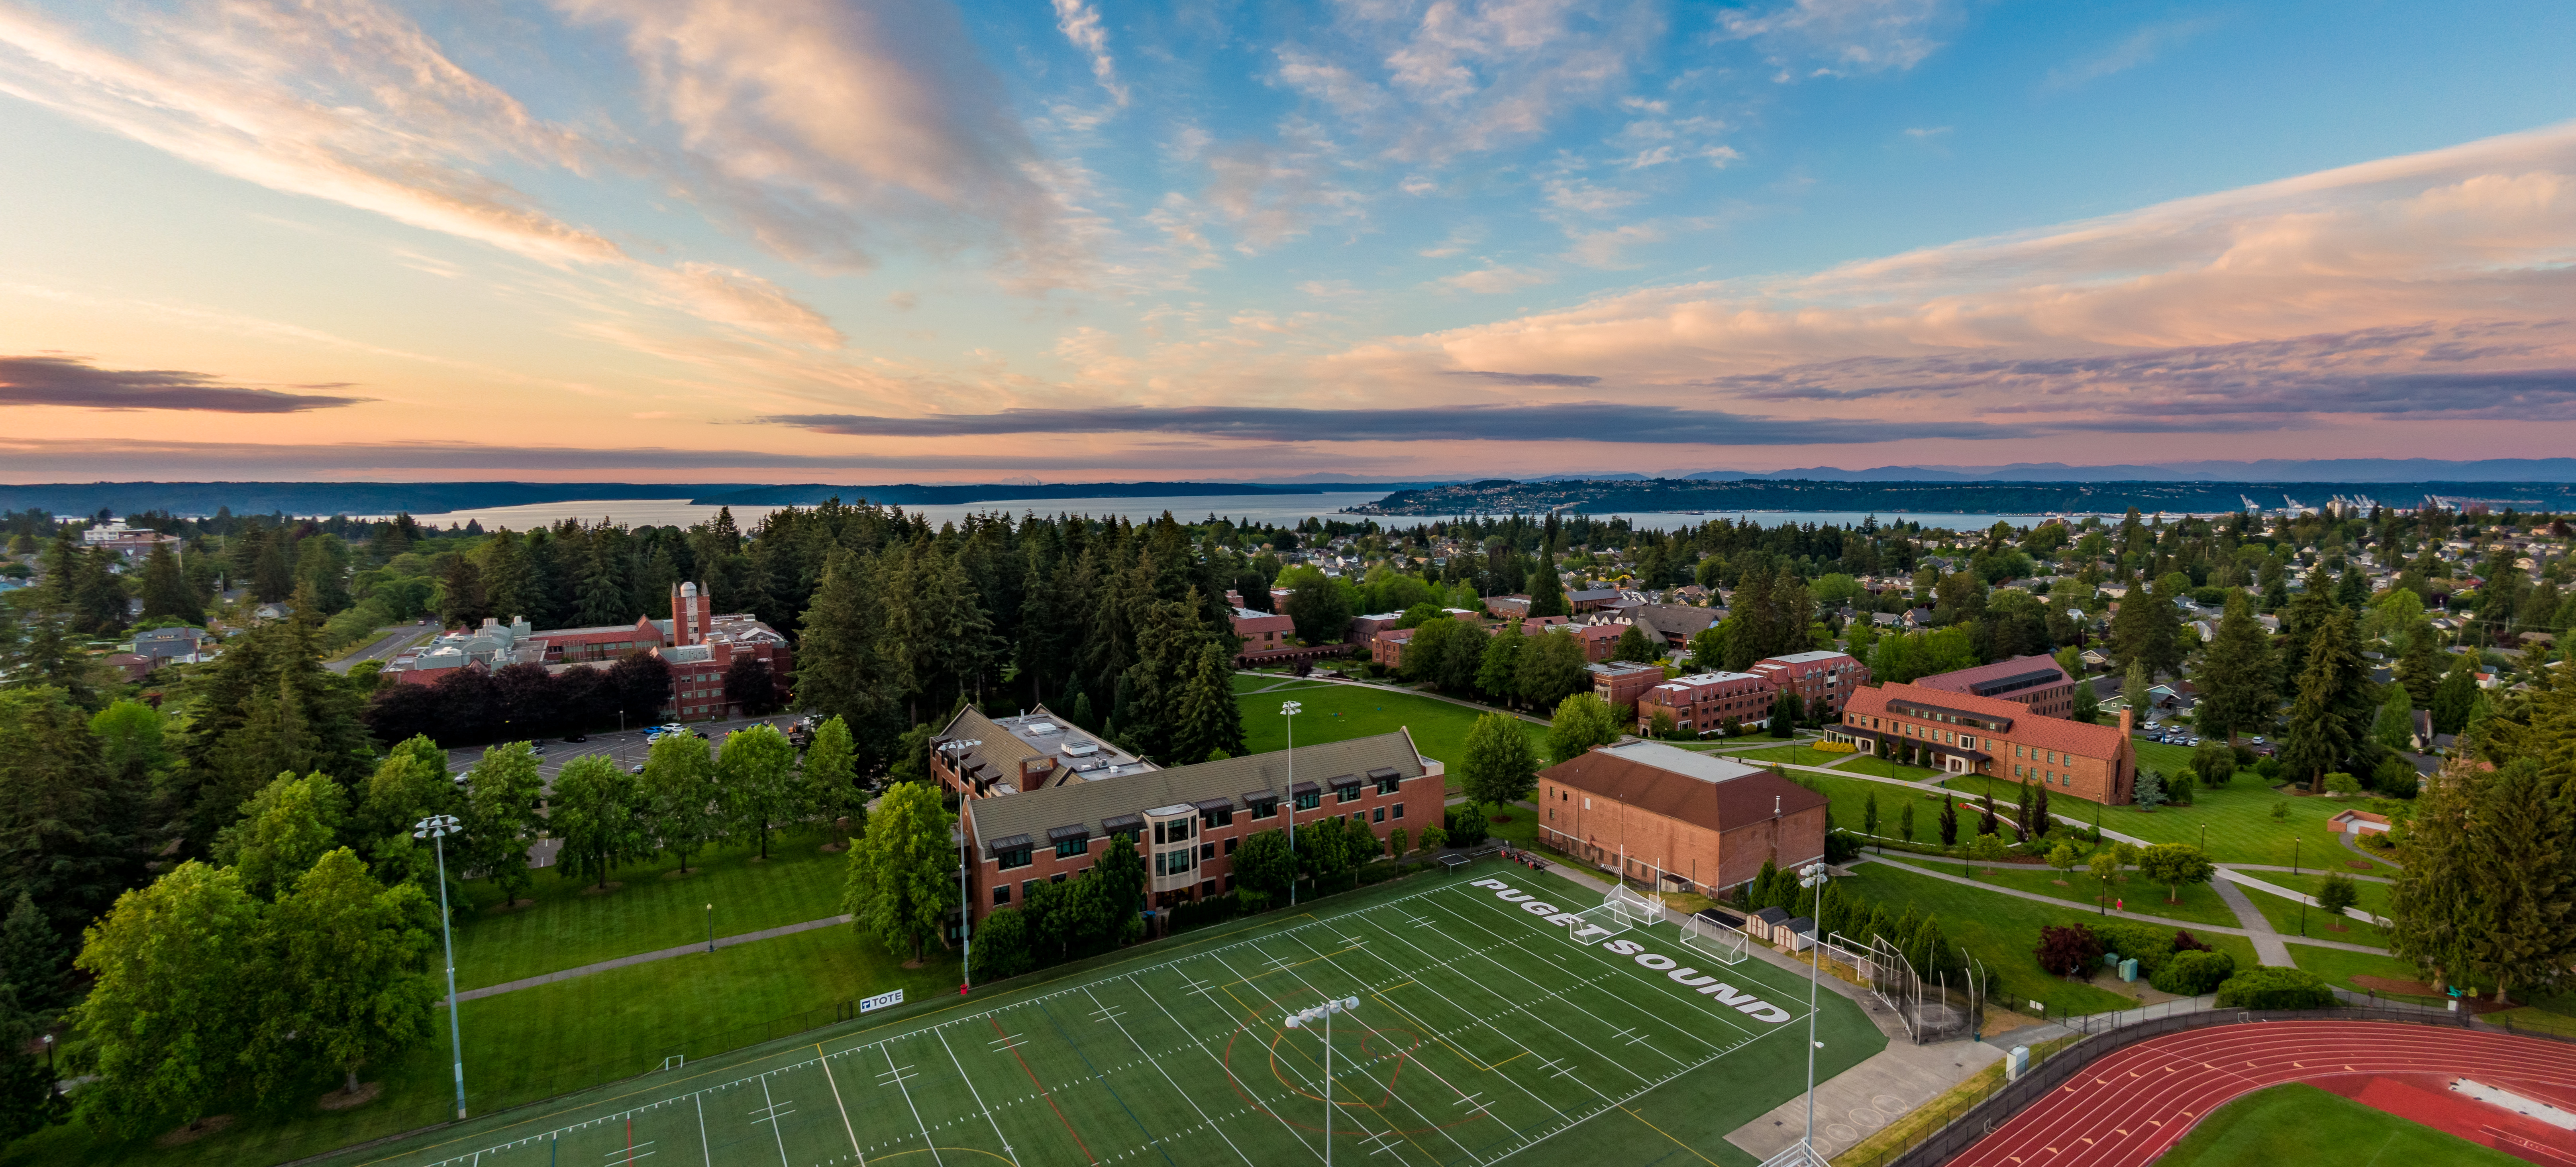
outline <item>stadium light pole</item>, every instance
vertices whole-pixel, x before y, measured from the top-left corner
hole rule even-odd
[[[1324,1074],[1323,1078],[1325,1167],[1330,1167],[1332,1150],[1331,1131],[1332,1103],[1330,1097],[1331,1065],[1331,1017],[1338,1013],[1356,1010],[1360,1003],[1356,996],[1326,1002],[1287,1017],[1284,1024],[1288,1028],[1309,1028],[1319,1019],[1324,1023]]]
[[[971,894],[969,881],[972,855],[971,794],[961,781],[960,798],[961,809],[960,846],[960,906],[961,996],[971,992]],[[950,771],[955,772],[956,755],[980,745],[981,740],[944,741],[936,748],[950,755]]]
[[[451,1048],[454,1055],[454,1075],[458,1120],[464,1120],[467,1116],[462,1069],[461,1030],[456,997],[453,946],[443,856],[443,838],[462,829],[460,820],[454,815],[432,815],[415,823],[414,837],[432,839],[436,853],[439,873],[442,933],[446,957],[446,975],[448,994],[448,1013],[451,1023]]]
[[[1810,971],[1810,1006],[1808,1039],[1807,1106],[1805,1146],[1810,1159],[1814,1159],[1813,1136],[1815,1073],[1815,1054],[1818,1044],[1815,1039],[1817,999],[1817,971],[1822,963],[1817,930],[1821,923],[1811,923],[1809,955]],[[1830,878],[1825,864],[1821,861],[1810,865],[1800,872],[1800,887],[1816,889],[1816,913],[1810,921],[1820,921],[1822,889]]]
[[[1287,828],[1292,908],[1297,904],[1297,880],[1294,868],[1294,816],[1296,795],[1293,771],[1293,717],[1302,710],[1301,702],[1285,701],[1281,710],[1287,728],[1286,733],[1287,747],[1285,751],[1288,783],[1287,812]]]

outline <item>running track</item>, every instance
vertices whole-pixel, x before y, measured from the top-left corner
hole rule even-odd
[[[2240,1095],[2272,1085],[2349,1074],[2437,1074],[2465,1076],[2510,1089],[2518,1083],[2561,1089],[2576,1081],[2576,1045],[2518,1036],[2392,1022],[2288,1021],[2197,1028],[2151,1039],[2105,1055],[1953,1160],[1951,1167],[2145,1167],[2181,1139],[2200,1118]]]

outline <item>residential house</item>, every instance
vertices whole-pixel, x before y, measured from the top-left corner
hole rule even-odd
[[[1538,773],[1541,840],[1564,853],[1632,880],[1650,881],[1660,889],[1696,891],[1714,898],[1758,876],[1767,863],[1786,870],[1822,859],[1827,823],[1827,799],[1768,770],[1655,742],[1635,742],[1593,749]]]
[[[194,627],[176,627],[145,630],[135,633],[132,653],[152,659],[152,668],[175,663],[196,663],[212,655],[206,651],[212,645],[212,638],[202,630]]]
[[[1617,588],[1593,588],[1567,592],[1565,598],[1572,613],[1580,613],[1597,610],[1623,598],[1623,593]]]

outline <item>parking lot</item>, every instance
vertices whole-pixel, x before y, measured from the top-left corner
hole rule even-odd
[[[571,743],[553,737],[539,741],[545,750],[539,770],[549,783],[563,765],[574,758],[605,754],[615,759],[622,769],[642,764],[650,750],[643,727],[632,730],[590,734],[585,742]],[[711,744],[720,743],[726,734],[766,722],[784,734],[796,720],[796,715],[783,713],[760,718],[687,723],[690,729],[703,732]],[[481,757],[486,746],[456,748],[447,751],[449,773],[462,774]]]

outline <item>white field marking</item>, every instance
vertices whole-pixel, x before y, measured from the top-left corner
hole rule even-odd
[[[702,1160],[706,1167],[712,1167],[712,1159],[703,1112],[703,1096],[693,1096],[692,1100],[695,1105],[698,1122],[701,1130]],[[862,1160],[861,1167],[865,1166]]]
[[[632,1148],[617,1148],[605,1153],[604,1157],[611,1156],[623,1156],[612,1161],[605,1167],[617,1167],[654,1154],[653,1150],[647,1149],[653,1146],[653,1141],[649,1140]]]
[[[845,1127],[845,1134],[849,1137],[859,1167],[865,1167],[865,1155],[858,1142],[850,1118],[827,1059],[818,1059],[825,1074],[839,1112]]]
[[[793,1109],[784,1109],[788,1104],[771,1101],[767,1075],[763,1075],[762,1082],[764,1100],[769,1103],[762,1109],[766,1112],[765,1117],[753,1120],[755,1125],[766,1120],[773,1128],[773,1133],[781,1158],[782,1167],[793,1167],[787,1157],[783,1143],[783,1125],[778,1120],[785,1115],[793,1113]]]
[[[1014,1033],[993,1039],[987,1043],[990,1050],[996,1054],[1013,1051],[1027,1043],[1026,1035]]]
[[[1095,1023],[1104,1022],[1116,1023],[1117,1018],[1124,1015],[1124,1007],[1104,1007],[1090,1014],[1095,1018]]]
[[[1388,1096],[1398,1100],[1410,1111],[1427,1123],[1432,1124],[1435,1128],[1439,1125],[1429,1116],[1423,1113],[1420,1108],[1409,1099],[1401,1098],[1395,1090],[1391,1081],[1382,1083],[1377,1080],[1374,1075],[1370,1074],[1365,1065],[1362,1064],[1360,1073],[1373,1085],[1385,1090]],[[1339,966],[1330,955],[1321,953],[1310,944],[1307,944],[1300,938],[1296,941],[1310,950],[1318,952],[1318,957],[1325,963],[1333,967],[1338,971],[1342,971]],[[1467,1155],[1472,1159],[1473,1153],[1461,1143],[1457,1139],[1453,1133],[1443,1130],[1441,1134],[1449,1139],[1460,1152]],[[1311,990],[1318,991],[1312,981],[1292,968],[1289,975],[1294,976]],[[1400,1153],[1396,1156],[1398,1161],[1402,1161],[1402,1157]],[[1439,1077],[1434,1071],[1433,1075],[1436,1081]],[[1359,1059],[1346,1059],[1352,1061],[1359,1061]],[[1321,1038],[1321,1031],[1318,1031],[1318,1037]],[[1448,1085],[1444,1080],[1443,1085]],[[1366,1130],[1363,1125],[1361,1130]],[[1454,1086],[1450,1088],[1454,1091]]]
[[[1185,1024],[1164,1005],[1158,996],[1142,986],[1135,973],[1126,978],[1149,998],[1175,1027],[1188,1036],[1191,1043],[1237,1086],[1247,1098],[1257,1097],[1250,1084],[1244,1081],[1223,1058],[1210,1049],[1198,1038],[1196,1028]],[[1263,1111],[1280,1123],[1281,1127],[1311,1153],[1316,1153],[1314,1147],[1306,1141],[1302,1133],[1273,1108],[1263,1107]],[[1217,1004],[1212,992],[1204,986],[1199,992],[1213,1005]],[[1233,1013],[1232,1009],[1219,1005],[1220,1010],[1230,1019]]]
[[[1555,1032],[1586,1052],[1641,1081],[1645,1081],[1645,1074],[1605,1054],[1553,1023],[1528,1003],[1517,1002],[1487,987],[1487,991],[1500,999],[1509,1010],[1516,1011]],[[1609,1022],[1565,996],[1562,990],[1553,990],[1480,950],[1477,955],[1499,968],[1522,980],[1541,993],[1541,999],[1552,998],[1589,1017],[1606,1030]],[[1595,1088],[1595,1093],[1606,1101],[1609,1095]],[[1514,949],[1528,955],[1528,951],[1514,944]]]
[[[1401,1097],[1395,1089],[1392,1081],[1378,1083],[1373,1075],[1368,1075],[1364,1067],[1363,1072],[1364,1076],[1368,1076],[1373,1085],[1378,1085],[1385,1090],[1390,1098],[1398,1098],[1406,1108],[1425,1123],[1438,1130],[1456,1146],[1460,1152],[1472,1159],[1474,1154],[1449,1130],[1410,1099]],[[1417,1060],[1417,1065],[1421,1065],[1423,1070],[1454,1093],[1461,1093],[1458,1088],[1429,1066]],[[1333,955],[1318,952],[1319,959],[1346,977],[1350,975]],[[1392,963],[1369,953],[1370,957],[1392,967]],[[1293,974],[1312,988],[1313,984],[1300,974]],[[1291,937],[1299,943],[1305,945],[1304,939]],[[1310,951],[1315,951],[1311,944],[1306,944]]]
[[[632,1106],[506,1142],[424,1163],[421,1167],[453,1167],[474,1162],[480,1155],[533,1144],[552,1136],[602,1125],[717,1091],[748,1085],[768,1070],[653,1101]],[[1082,993],[1093,981],[1014,999],[996,1006],[834,1050],[775,1069],[781,1071],[838,1058],[849,1058],[883,1050],[895,1042],[946,1027],[976,1023],[1049,1000]],[[1394,908],[1400,910],[1415,901],[1455,891],[1457,884],[1444,882],[1413,893],[1252,936],[1195,953],[1146,963],[1129,973],[1106,974],[1100,983],[1173,966],[1214,953],[1252,947],[1257,940],[1327,925],[1339,928],[1342,918]]]
[[[946,1042],[944,1034],[934,1031],[961,1077],[969,1087],[970,1097],[974,1099],[979,1110],[988,1121],[1004,1149],[1004,1156],[1011,1161],[1014,1167],[1019,1167],[1015,1152],[989,1109],[982,1101],[979,1090],[973,1083],[956,1056],[952,1047]]]
[[[1248,1167],[1252,1167],[1253,1161],[1220,1129],[1213,1122],[1195,1097],[1182,1090],[1171,1076],[1168,1069],[1162,1065],[1160,1059],[1155,1059],[1124,1025],[1116,1022],[1114,1015],[1109,1019],[1140,1053],[1146,1053],[1148,1061],[1153,1062],[1158,1072],[1164,1077],[1174,1093],[1179,1094],[1208,1125],[1213,1132],[1218,1134]],[[1100,1004],[1096,994],[1086,987],[1086,994],[1091,996],[1095,1004]],[[1130,973],[1131,988],[1135,986]]]
[[[1686,1037],[1708,1048],[1722,1052],[1724,1048],[1695,1033],[1653,1010],[1627,1001],[1621,995],[1614,993],[1610,996],[1632,1009]],[[1498,941],[1526,954],[1530,953],[1529,949],[1505,935],[1492,929],[1445,905],[1437,905],[1443,910],[1449,912],[1470,926],[1486,932]],[[1720,1025],[1749,1039],[1754,1033],[1738,1027],[1718,1011],[1701,1006],[1698,1012],[1712,1018]],[[1476,954],[1544,992],[1546,988],[1527,976],[1493,959],[1489,953],[1481,949],[1475,949]],[[1608,1022],[1590,1010],[1568,1001],[1569,1005],[1601,1022],[1606,1029]],[[1592,948],[1591,952],[1606,964],[1611,960],[1597,948]],[[1696,1006],[1702,1003],[1692,1001]]]
[[[932,1153],[935,1166],[944,1167],[944,1162],[926,1124],[920,1116],[917,1105],[909,1096],[908,1088],[902,1085],[906,1076],[902,1070],[895,1067],[890,1054],[890,1047],[881,1046],[879,1051],[887,1060],[890,1069],[884,1077],[890,1078],[902,1094],[921,1132],[926,1148]]]
[[[1489,1029],[1512,1046],[1535,1056],[1536,1051],[1506,1031],[1491,1018],[1462,1006],[1453,998],[1416,977],[1415,984],[1439,999],[1459,1016],[1468,1019],[1463,1028],[1481,1027]],[[1508,1074],[1501,1076],[1532,1100],[1563,1120],[1572,1121],[1571,1117],[1546,1098],[1531,1090],[1517,1076]],[[1397,1003],[1390,997],[1381,997],[1382,1001],[1430,1031],[1438,1032],[1437,1028],[1409,1008]],[[1410,947],[1437,966],[1440,961],[1402,935],[1389,930],[1389,937]],[[1458,1088],[1440,1076],[1425,1063],[1423,1067],[1455,1092]],[[1392,961],[1385,961],[1392,967]]]

